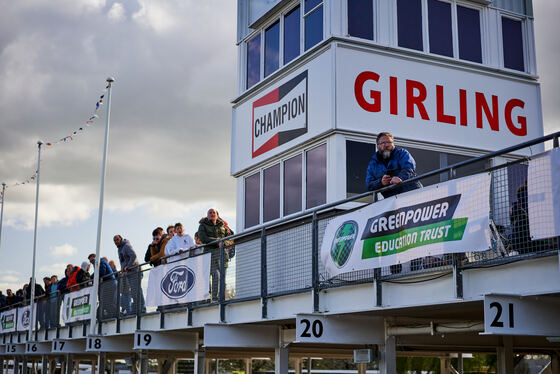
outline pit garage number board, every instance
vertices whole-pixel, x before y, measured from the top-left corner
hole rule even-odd
[[[560,336],[560,323],[558,323],[558,312],[560,309],[560,298],[546,295],[537,296],[498,295],[492,294],[484,296],[484,322],[485,330],[483,334],[504,335],[550,336]]]

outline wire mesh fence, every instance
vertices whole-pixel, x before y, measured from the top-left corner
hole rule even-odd
[[[226,299],[231,300],[242,299],[252,297],[259,297],[261,294],[261,239],[260,238],[240,242],[235,244],[235,254],[230,260],[226,276]]]
[[[267,235],[267,246],[266,250],[267,258],[267,291],[268,295],[308,288],[312,286],[312,228],[311,223],[306,223],[285,231],[278,232],[273,234]]]

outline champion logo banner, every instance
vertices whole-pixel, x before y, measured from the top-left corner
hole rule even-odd
[[[165,305],[170,305],[205,300],[210,298],[209,289],[210,267],[211,253],[207,254],[191,257],[168,264],[161,265],[154,268],[149,272],[149,276],[146,305],[155,307]]]
[[[252,106],[252,159],[290,141],[306,133],[308,128],[308,71],[304,71],[287,82],[271,91],[255,101]]]
[[[489,211],[490,174],[481,174],[462,178],[419,189],[385,199],[348,214],[337,217],[328,223],[321,247],[321,258],[325,267],[331,276],[352,271],[370,269],[402,263],[418,258],[449,253],[471,252],[488,250],[490,245],[489,232]]]

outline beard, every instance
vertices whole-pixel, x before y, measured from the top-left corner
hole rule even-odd
[[[382,152],[381,153],[382,156],[384,160],[385,158],[385,160],[390,158],[391,154],[391,151],[384,151]]]

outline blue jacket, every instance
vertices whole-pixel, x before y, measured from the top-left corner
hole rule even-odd
[[[99,274],[100,278],[102,281],[111,280],[115,280],[115,276],[112,269],[107,261],[103,258],[101,258],[100,261],[100,266]]]
[[[415,161],[411,154],[405,149],[395,147],[390,157],[387,161],[384,161],[378,151],[373,155],[367,170],[366,183],[368,191],[373,191],[384,187],[381,182],[382,178],[387,172],[387,170],[393,170],[393,176],[397,176],[404,181],[416,176],[415,169]],[[387,197],[422,187],[421,182],[415,182],[395,188],[393,190],[384,192],[382,196]]]

